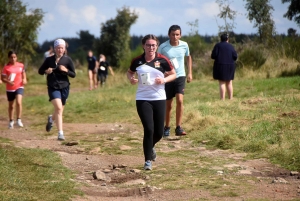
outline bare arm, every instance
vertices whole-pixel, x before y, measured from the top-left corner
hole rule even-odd
[[[156,84],[164,84],[168,82],[170,82],[176,79],[176,72],[173,68],[171,71],[168,71],[164,73],[168,75],[167,76],[163,78],[159,77],[158,76],[155,80]]]
[[[187,81],[189,84],[191,82],[193,78],[192,77],[192,59],[191,55],[187,56],[186,57],[186,61],[188,70]]]
[[[138,82],[138,79],[135,78],[135,72],[134,72],[129,69],[128,68],[127,75],[128,80],[129,78],[130,83],[134,85],[135,84]]]
[[[27,77],[25,72],[26,71],[22,72],[22,81],[25,86],[27,83]]]
[[[1,81],[2,79],[3,83],[7,83],[11,85],[14,85],[14,82],[9,80],[7,76],[2,74],[1,75]]]

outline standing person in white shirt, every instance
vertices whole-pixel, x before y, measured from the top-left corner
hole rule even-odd
[[[156,157],[156,153],[154,147],[157,142],[159,142],[163,135],[165,112],[166,104],[165,83],[169,82],[175,79],[176,77],[175,71],[170,61],[164,56],[156,52],[159,42],[155,35],[149,34],[142,39],[142,45],[144,50],[143,54],[133,59],[127,73],[127,77],[132,84],[138,84],[136,95],[136,105],[137,111],[143,125],[144,129],[143,147],[145,160],[144,169],[147,170],[152,170],[152,161],[155,161]],[[164,77],[164,73],[168,73],[169,77]],[[137,72],[137,78],[134,76]]]
[[[176,97],[176,125],[175,132],[176,136],[182,136],[187,134],[181,126],[182,122],[183,110],[184,110],[183,101],[185,87],[185,83],[186,77],[188,83],[192,81],[192,59],[190,53],[188,44],[180,39],[181,37],[181,30],[180,26],[176,25],[172,25],[169,29],[168,34],[169,40],[161,44],[158,49],[158,53],[160,53],[164,55],[171,60],[175,69],[176,73],[176,80],[165,85],[166,94],[167,98],[166,105],[166,115],[164,131],[164,137],[168,137],[170,134],[170,123],[171,113],[173,98]],[[188,72],[187,77],[185,70],[185,60],[186,60]],[[165,74],[167,77],[168,75],[166,72]]]

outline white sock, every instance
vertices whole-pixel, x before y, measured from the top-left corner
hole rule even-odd
[[[63,131],[59,131],[58,133],[59,135],[63,135]]]

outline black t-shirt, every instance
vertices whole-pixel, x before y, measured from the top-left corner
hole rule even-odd
[[[96,66],[96,57],[94,56],[91,57],[87,56],[88,65],[88,69],[90,70],[94,70]]]
[[[159,53],[156,53],[155,58],[151,61],[150,62],[146,62],[145,58],[145,54],[143,54],[133,59],[131,63],[130,70],[134,72],[136,71],[136,68],[144,64],[148,64],[147,65],[152,67],[156,69],[157,70],[162,71],[160,72],[165,73],[165,71],[170,71],[174,68],[171,63],[167,57]]]
[[[99,65],[98,74],[102,74],[107,75],[108,73],[109,63],[106,61],[101,61]]]

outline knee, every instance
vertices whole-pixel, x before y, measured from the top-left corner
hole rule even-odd
[[[63,110],[63,107],[56,107],[55,110],[57,114],[62,114]]]
[[[145,127],[144,132],[145,137],[151,137],[153,134],[154,130],[150,128],[146,128]]]
[[[9,104],[9,108],[8,106],[9,110],[13,110],[14,109],[14,105],[13,104]]]

